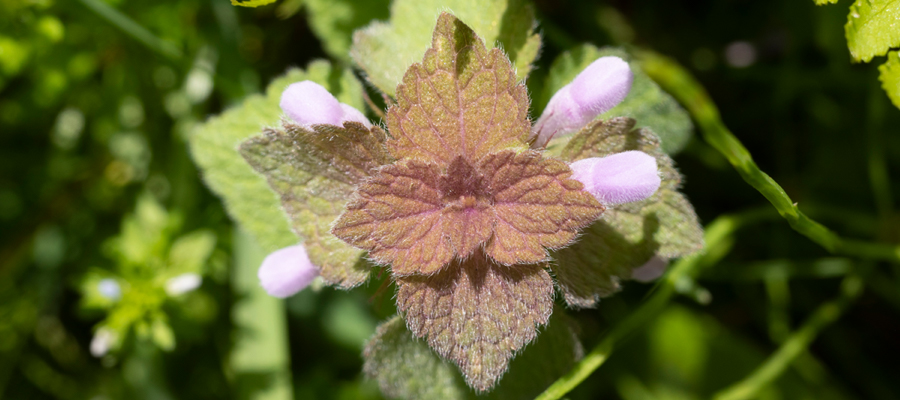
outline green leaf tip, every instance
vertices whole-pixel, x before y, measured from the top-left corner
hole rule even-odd
[[[900,52],[896,51],[889,52],[887,61],[879,67],[879,78],[882,83],[883,88],[892,102],[896,107],[900,108]]]
[[[816,5],[822,5],[833,4],[837,4],[838,0],[814,0]]]
[[[900,19],[900,0],[856,0],[850,8],[845,27],[845,33],[851,55],[855,61],[869,62],[873,57],[885,55],[890,49],[900,47],[900,29],[897,29],[897,24]]]
[[[350,54],[353,61],[365,71],[370,82],[383,92],[391,96],[395,96],[395,89],[402,79],[408,67],[414,62],[421,59],[424,52],[429,46],[429,39],[438,16],[442,11],[451,10],[457,18],[468,26],[484,40],[488,47],[502,47],[514,64],[517,80],[523,80],[528,74],[540,48],[540,36],[534,32],[534,7],[523,0],[396,0],[391,3],[391,17],[389,22],[377,21],[354,33]]]
[[[247,0],[243,1],[235,0],[231,0],[231,5],[236,6],[254,8],[271,4],[276,2],[279,0]]]

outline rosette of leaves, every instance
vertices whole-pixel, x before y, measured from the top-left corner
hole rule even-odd
[[[635,130],[632,119],[620,118],[592,123],[566,143],[558,158],[530,148],[529,98],[508,57],[499,49],[489,49],[473,30],[446,12],[439,17],[430,46],[420,63],[410,65],[396,91],[396,102],[387,110],[387,131],[353,122],[334,125],[299,125],[287,120],[240,145],[242,154],[279,195],[296,233],[303,239],[312,262],[319,266],[324,281],[347,289],[365,282],[373,263],[388,266],[398,289],[396,303],[409,332],[425,341],[438,354],[458,365],[468,385],[481,393],[492,388],[516,353],[533,340],[552,315],[554,288],[558,286],[570,306],[589,307],[618,288],[618,282],[656,254],[668,258],[692,253],[702,246],[702,231],[691,206],[677,190],[680,178],[650,130]],[[634,149],[656,156],[664,178],[660,192],[641,202],[606,209],[573,178],[567,162]],[[386,331],[372,341],[378,343]]]
[[[149,196],[141,196],[138,201],[135,212],[123,220],[120,234],[108,240],[103,249],[114,262],[113,268],[94,268],[82,277],[80,284],[82,310],[90,314],[100,311],[106,317],[96,325],[97,332],[91,346],[91,352],[98,357],[120,348],[133,332],[137,339],[149,342],[164,350],[172,350],[176,345],[176,336],[170,324],[170,312],[173,308],[191,315],[191,323],[211,319],[209,307],[199,306],[211,302],[201,293],[188,294],[200,284],[200,278],[215,247],[216,235],[209,230],[199,230],[180,235],[181,219],[178,214],[168,212]],[[184,303],[192,303],[192,311],[180,308]]]

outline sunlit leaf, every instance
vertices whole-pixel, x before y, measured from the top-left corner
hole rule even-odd
[[[814,0],[816,5],[837,4],[838,0]]]
[[[353,287],[363,282],[368,277],[368,268],[360,258],[362,251],[343,242],[330,233],[331,226],[353,191],[353,186],[367,177],[370,171],[385,162],[388,157],[381,143],[385,137],[380,128],[374,127],[370,130],[355,122],[347,122],[344,127],[316,125],[309,129],[287,123],[286,130],[267,128],[263,135],[250,139],[241,145],[241,153],[252,167],[267,178],[269,185],[280,197],[282,206],[290,219],[294,231],[302,238],[311,261],[320,268],[321,276],[328,282],[346,287]]]
[[[174,242],[173,242],[169,251],[169,267],[171,272],[176,273],[185,273],[190,272],[197,273],[201,273],[206,262],[215,247],[216,237],[213,232],[206,230],[199,230],[180,237]]]
[[[501,46],[514,62],[517,80],[522,80],[527,76],[531,63],[537,55],[540,45],[540,37],[533,32],[534,22],[534,8],[522,0],[462,0],[438,1],[396,0],[391,4],[391,22],[375,22],[354,34],[351,57],[366,73],[369,80],[380,90],[390,95],[395,95],[395,89],[409,66],[421,58],[429,43],[428,39],[438,15],[445,10],[451,11],[463,22],[474,30],[490,47]]]
[[[485,250],[490,257],[504,265],[535,262],[547,259],[546,249],[556,249],[569,244],[577,235],[579,230],[592,222],[603,213],[604,207],[591,195],[583,190],[583,185],[570,177],[572,172],[565,163],[556,160],[541,158],[539,154],[531,151],[519,154],[509,151],[493,155],[485,160],[482,169],[490,186],[493,197],[496,221],[494,238]]]
[[[411,65],[397,89],[397,103],[388,110],[387,121],[393,140],[388,143],[392,153],[396,158],[415,158],[447,164],[459,155],[471,162],[477,161],[490,152],[521,144],[531,131],[528,116],[528,99],[525,86],[517,83],[511,64],[500,49],[488,50],[480,38],[474,32],[451,15],[446,13],[441,15],[436,25],[431,48],[426,51],[422,62]]]
[[[231,0],[231,4],[235,6],[248,7],[253,8],[268,5],[274,3],[279,0],[277,0]]]
[[[900,0],[856,0],[851,7],[845,27],[845,33],[850,51],[854,60],[868,62],[874,57],[884,55],[892,48],[900,47],[900,29],[897,28],[897,24],[900,19]]]
[[[681,179],[670,158],[660,150],[659,139],[647,129],[634,129],[635,121],[623,116],[605,121],[599,120],[586,127],[572,138],[562,152],[565,160],[576,160],[591,157],[601,157],[628,150],[640,150],[655,157],[663,182],[656,193],[646,200],[618,205],[607,209],[602,218],[587,228],[576,244],[552,254],[558,265],[552,268],[569,305],[579,307],[593,307],[601,297],[608,296],[618,290],[620,280],[630,278],[632,270],[647,262],[654,254],[666,259],[684,256],[700,250],[703,245],[703,232],[692,206],[679,190]]]
[[[296,244],[299,240],[292,232],[277,195],[271,191],[265,179],[254,171],[244,160],[237,150],[240,143],[248,138],[259,134],[264,127],[278,125],[282,113],[278,105],[282,90],[291,83],[308,79],[323,85],[342,102],[357,108],[362,109],[361,87],[350,71],[335,74],[328,63],[319,61],[310,64],[307,71],[292,70],[271,84],[265,95],[257,95],[247,98],[241,105],[231,109],[201,125],[193,134],[190,141],[193,158],[201,169],[206,182],[214,192],[223,198],[227,210],[232,217],[254,236],[262,247],[269,251]],[[329,78],[338,75],[336,81]]]
[[[879,78],[881,80],[883,89],[884,89],[894,105],[900,108],[900,52],[896,51],[893,51],[888,54],[888,60],[882,65],[879,68],[880,73]]]
[[[478,252],[465,261],[455,262],[432,277],[414,276],[398,278],[397,306],[415,336],[427,338],[428,344],[439,354],[457,364],[471,387],[480,392],[490,389],[507,368],[510,359],[516,351],[532,340],[537,334],[537,327],[546,323],[552,311],[553,281],[541,265],[521,265],[506,267],[493,263],[484,255]]]
[[[677,154],[687,143],[693,134],[693,126],[690,117],[672,96],[660,89],[658,85],[643,72],[638,62],[634,62],[626,51],[615,48],[607,48],[599,49],[589,44],[585,44],[561,55],[556,59],[551,67],[539,101],[536,101],[536,111],[541,112],[555,92],[569,83],[582,71],[596,59],[606,56],[617,56],[629,62],[634,78],[632,89],[622,103],[600,116],[604,119],[620,116],[630,117],[636,120],[639,127],[648,127],[658,134],[662,142],[662,149],[669,154]]]

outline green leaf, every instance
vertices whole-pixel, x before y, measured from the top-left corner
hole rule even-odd
[[[853,60],[867,62],[874,57],[884,55],[892,48],[900,47],[900,29],[896,26],[900,18],[900,0],[856,0],[850,8],[847,24],[845,26],[845,33]]]
[[[381,20],[389,18],[389,0],[302,0],[307,11],[310,28],[322,42],[323,48],[330,56],[343,60],[349,60],[353,32],[374,20]]]
[[[206,230],[199,230],[185,235],[178,238],[172,245],[169,252],[169,264],[170,272],[177,274],[192,272],[195,273],[202,273],[205,263],[214,249],[216,241],[216,236],[212,231]]]
[[[360,258],[364,252],[347,244],[330,233],[332,224],[341,213],[354,190],[354,184],[362,180],[379,162],[357,164],[363,157],[354,150],[364,154],[366,141],[357,141],[342,139],[348,137],[381,136],[372,140],[370,149],[376,152],[383,147],[380,142],[384,137],[383,131],[376,127],[371,128],[375,135],[367,135],[370,131],[361,124],[349,121],[343,128],[316,124],[311,130],[286,124],[286,130],[267,128],[262,136],[251,138],[241,145],[240,152],[253,168],[267,178],[270,187],[280,195],[281,203],[290,219],[294,231],[302,238],[311,261],[320,268],[321,276],[330,283],[349,288],[360,284],[368,278],[369,266]],[[335,146],[317,148],[311,144],[319,142],[339,144]],[[345,163],[330,163],[329,158],[344,159]]]
[[[271,4],[276,2],[278,0],[247,0],[243,1],[235,0],[231,0],[231,4],[235,6],[247,7],[254,8]]]
[[[307,71],[291,70],[284,76],[275,80],[269,87],[266,94],[250,96],[240,105],[210,119],[196,130],[190,139],[193,158],[202,171],[205,181],[216,194],[223,198],[228,213],[249,232],[265,250],[270,251],[298,243],[298,239],[291,231],[287,218],[282,210],[278,196],[271,191],[264,178],[256,173],[244,160],[237,150],[240,143],[250,137],[259,134],[264,127],[277,124],[282,113],[278,105],[281,93],[290,83],[306,80],[311,80],[323,85],[341,101],[359,109],[363,108],[361,86],[349,70],[335,70],[325,61],[317,61],[310,64]]]
[[[469,398],[469,391],[458,372],[452,365],[442,359],[423,341],[415,339],[400,316],[395,316],[380,325],[366,346],[363,355],[365,362],[362,370],[371,378],[377,380],[384,395],[390,398],[407,399],[435,399],[458,400]]]
[[[596,121],[571,138],[563,151],[563,159],[571,161],[592,157],[602,157],[623,151],[640,150],[656,158],[662,181],[660,188],[653,196],[642,201],[622,204],[606,210],[602,218],[589,227],[574,245],[556,252],[553,256],[559,263],[553,270],[567,302],[574,307],[593,307],[602,298],[610,295],[619,289],[619,280],[630,278],[632,270],[646,263],[654,254],[666,259],[685,256],[700,250],[703,246],[703,230],[691,205],[679,190],[681,178],[668,155],[661,151],[659,140],[648,128],[634,130],[635,121],[624,116],[604,121]]]
[[[429,44],[429,38],[438,16],[443,10],[450,10],[462,21],[473,29],[490,47],[501,46],[515,64],[518,80],[523,80],[528,74],[540,47],[540,37],[533,32],[534,22],[534,8],[523,0],[397,0],[392,3],[390,22],[375,22],[354,34],[350,57],[367,73],[369,79],[377,88],[391,96],[395,96],[395,89],[409,66],[414,62],[421,59]]]
[[[838,0],[814,0],[816,5],[837,4]]]
[[[900,52],[896,51],[893,51],[888,54],[888,60],[882,65],[879,68],[880,73],[879,78],[882,83],[882,87],[886,92],[888,96],[896,107],[900,108]]]
[[[476,396],[465,384],[458,370],[442,359],[422,341],[416,340],[398,315],[381,325],[367,345],[364,354],[365,361],[364,370],[367,375],[376,380],[387,397],[401,399],[444,399],[451,400],[474,399],[501,399],[505,400],[532,399],[556,379],[570,370],[577,359],[582,357],[584,351],[573,330],[574,323],[561,310],[557,310],[537,340],[523,349],[521,353],[510,363],[509,370],[498,383],[493,390],[485,395]]]
[[[604,119],[619,116],[625,116],[636,119],[639,127],[648,127],[658,134],[662,142],[662,149],[669,154],[676,154],[687,144],[693,133],[693,126],[690,117],[674,98],[664,91],[643,72],[638,62],[632,60],[626,51],[616,48],[607,48],[599,49],[589,44],[585,44],[559,56],[552,64],[539,101],[535,103],[536,108],[535,115],[539,114],[557,91],[570,82],[582,71],[600,56],[616,56],[629,61],[634,77],[632,88],[623,102],[599,117]]]

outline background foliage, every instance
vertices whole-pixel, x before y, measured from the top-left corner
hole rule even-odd
[[[14,0],[0,2],[0,395],[4,398],[244,398],[377,399],[383,396],[376,381],[364,379],[361,352],[378,324],[393,315],[393,287],[382,287],[382,276],[353,291],[306,290],[284,302],[260,294],[254,276],[261,258],[281,241],[288,225],[272,216],[247,217],[260,225],[236,229],[223,204],[200,179],[201,154],[191,157],[188,143],[211,137],[215,121],[226,124],[229,113],[198,129],[200,123],[238,104],[266,103],[265,86],[294,66],[342,88],[351,70],[353,31],[403,10],[413,1],[289,0],[254,8],[235,7],[223,0],[162,0],[157,2]],[[692,274],[673,274],[658,287],[631,282],[595,310],[567,311],[586,350],[608,347],[600,367],[568,395],[572,398],[672,399],[729,398],[899,398],[900,270],[898,216],[895,207],[900,150],[897,101],[897,32],[888,26],[872,37],[846,23],[855,13],[877,21],[897,15],[897,1],[844,1],[818,7],[811,1],[586,1],[496,2],[498,10],[518,7],[535,14],[543,43],[539,54],[532,47],[531,26],[516,22],[492,35],[520,60],[537,57],[528,82],[535,116],[564,79],[565,67],[607,45],[623,47],[648,74],[639,92],[660,111],[638,121],[659,132],[685,178],[684,190],[707,228],[708,253],[673,267]],[[793,229],[742,176],[718,150],[734,144],[706,132],[730,130],[803,212],[840,234],[846,244],[833,254]],[[176,242],[208,255],[190,267],[204,276],[200,289],[176,297],[163,290],[171,268],[146,265],[171,265]],[[672,66],[645,56],[649,50],[673,58],[700,82],[718,108],[724,127],[709,121],[703,97],[685,96]],[[91,344],[98,327],[126,306],[131,323],[118,348],[94,358]],[[114,277],[125,295],[111,309],[98,281]],[[376,61],[403,66],[416,57],[390,52]],[[455,380],[454,369],[431,364],[434,379]],[[691,113],[701,137],[675,104],[676,99]],[[433,4],[463,12],[467,1]],[[660,313],[642,321],[638,319],[649,306]],[[368,87],[369,99],[381,105],[381,97]],[[222,167],[250,168],[221,159]],[[256,232],[275,231],[269,243]],[[846,246],[856,239],[870,247]]]

